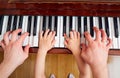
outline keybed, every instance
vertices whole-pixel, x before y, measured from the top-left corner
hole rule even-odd
[[[28,43],[32,46],[30,47],[38,47],[39,32],[43,30],[44,31],[49,28],[51,30],[52,30],[56,31],[55,40],[56,38],[56,43],[54,47],[61,48],[65,48],[64,43],[64,34],[65,32],[68,36],[71,30],[75,30],[79,32],[80,32],[81,39],[81,43],[88,43],[85,40],[84,36],[84,32],[87,31],[91,34],[93,38],[95,38],[95,34],[93,30],[93,26],[98,27],[100,29],[104,29],[107,34],[107,36],[111,38],[113,40],[113,44],[111,48],[112,49],[120,49],[120,17],[106,17],[88,16],[32,16],[28,15],[23,16],[11,15],[0,15],[0,40],[4,39],[3,38],[4,33],[8,31],[12,31],[17,29],[20,28],[22,29],[22,33],[26,32],[29,32],[29,36],[27,36],[23,44],[23,46],[27,45]],[[21,34],[21,33],[19,33],[19,37]]]

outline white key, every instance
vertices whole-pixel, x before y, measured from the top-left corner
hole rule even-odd
[[[33,30],[34,20],[34,16],[32,16],[31,27],[31,32],[29,38],[29,43],[31,47],[35,47],[33,45]]]
[[[72,30],[76,30],[76,17],[74,15],[72,18]]]
[[[7,25],[8,21],[8,17],[10,16],[4,16],[3,22],[2,33],[1,34],[3,35],[0,35],[0,42],[3,38],[5,32],[6,34]]]
[[[112,38],[113,42],[113,49],[118,49],[118,42],[117,44],[118,41],[116,40],[119,40],[115,37],[114,32],[115,34],[114,27],[113,18],[111,18],[111,23],[112,27],[111,25],[112,29],[111,27],[113,36]]]
[[[105,20],[103,16],[102,19],[102,28],[105,32]]]
[[[60,29],[60,47],[64,47],[64,40],[63,33],[64,35],[63,30],[63,16],[61,16],[59,17],[60,23],[59,21]]]
[[[28,23],[28,16],[24,16],[23,19],[22,29],[22,33],[27,32],[27,29],[28,25],[27,27]],[[24,46],[28,45],[29,41],[29,36],[26,36],[25,41],[24,39],[23,46]]]
[[[40,16],[40,25],[39,32],[43,31],[42,30],[43,24],[43,16]]]
[[[84,17],[82,15],[81,20],[81,43],[85,43],[84,32]]]
[[[78,31],[78,18],[79,17],[75,16],[75,30]]]
[[[37,16],[37,25],[36,36],[33,37],[33,45],[34,47],[38,47],[39,39],[38,41],[39,37],[39,33],[40,29],[39,31],[40,27],[40,20],[41,22],[40,17],[41,16]]]
[[[117,16],[118,26],[119,35],[118,40],[118,49],[120,49],[120,18],[118,17]]]
[[[70,25],[69,19],[70,21],[70,17],[69,16],[65,17],[67,18],[66,23],[66,33],[69,37],[69,31],[70,33],[69,29]]]
[[[111,20],[112,22],[111,17],[108,17],[109,30],[110,32],[109,38],[112,39],[113,33],[112,35],[113,32],[111,28],[112,28]],[[109,48],[112,49],[113,47],[113,43],[112,46]]]
[[[60,36],[59,38],[60,34],[61,20],[61,17],[59,15],[57,18],[57,36],[55,36],[55,41],[56,39],[55,46],[56,47],[60,47]]]

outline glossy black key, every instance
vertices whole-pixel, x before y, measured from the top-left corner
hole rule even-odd
[[[2,34],[3,22],[4,16],[0,16],[0,36]]]
[[[109,17],[105,17],[105,30],[108,37],[109,37],[110,34],[109,29],[108,18]]]
[[[36,36],[37,32],[37,16],[34,16],[34,20],[33,31],[33,36]]]
[[[102,29],[102,18],[100,17],[98,17],[99,23],[99,29]]]
[[[23,16],[19,16],[18,27],[18,29],[22,29],[23,20]],[[21,35],[21,31],[20,33],[17,35]]]
[[[23,20],[23,16],[20,16],[19,19],[19,23],[18,28],[21,29],[22,29]]]
[[[11,27],[12,18],[11,14],[8,19],[7,29],[6,32],[9,31],[10,31]]]
[[[52,16],[49,16],[48,25],[48,29],[52,30],[52,23],[53,19],[52,21]]]
[[[72,19],[73,21],[72,16],[70,16],[69,19],[69,23],[70,27],[69,25],[69,31],[72,31]]]
[[[65,15],[64,17],[63,15],[63,36],[66,32],[66,20],[67,20]]]
[[[80,34],[81,37],[81,16],[78,16],[78,31]]]
[[[55,37],[56,35],[57,37],[57,31],[58,33],[57,28],[57,21],[58,17],[56,15],[55,17],[55,24],[54,22],[55,26],[54,24],[54,30],[56,33]]]
[[[12,31],[16,30],[17,24],[17,16],[15,14],[13,22]]]
[[[92,37],[94,36],[93,25],[93,17],[91,15],[90,20],[90,33]]]
[[[29,33],[29,37],[31,33],[31,28],[32,16],[29,16],[28,18],[28,22],[27,31]]]
[[[45,31],[46,29],[46,16],[43,16],[43,23],[42,30]]]
[[[115,33],[114,33],[116,38],[118,38],[120,30],[119,32],[118,30],[118,26],[117,17],[114,17],[113,19],[114,25],[114,29]]]
[[[84,32],[88,31],[87,30],[87,17],[84,17]]]

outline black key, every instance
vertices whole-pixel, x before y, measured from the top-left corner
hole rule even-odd
[[[34,22],[33,31],[33,35],[34,37],[37,33],[37,16],[34,17]]]
[[[52,16],[49,16],[48,25],[48,29],[52,30],[52,23],[53,19],[52,21]]]
[[[54,24],[54,30],[56,33],[55,37],[56,35],[57,37],[57,21],[58,17],[56,15],[55,18],[55,24],[54,22],[55,26]]]
[[[22,29],[23,20],[23,16],[20,16],[19,18],[18,29]],[[21,31],[20,33],[17,35],[21,35]]]
[[[108,17],[105,17],[105,30],[108,37],[109,37],[110,33],[109,32],[109,28]]]
[[[66,35],[66,16],[63,16],[63,36],[65,32]]]
[[[4,16],[0,16],[0,36],[2,34],[3,22]]]
[[[17,16],[14,16],[13,24],[12,31],[16,30],[17,24]]]
[[[99,29],[102,29],[102,18],[100,17],[98,17],[99,23]]]
[[[84,17],[84,32],[88,31],[87,30],[87,17]]]
[[[91,15],[90,20],[90,33],[92,37],[94,36],[93,25],[93,17]]]
[[[117,17],[114,17],[113,19],[114,25],[114,29],[115,33],[114,33],[116,38],[118,38],[119,34],[118,27]]]
[[[43,25],[42,30],[45,31],[46,29],[46,16],[43,16]]]
[[[6,32],[9,31],[10,31],[11,27],[12,18],[11,14],[8,19],[7,29]]]
[[[80,34],[81,37],[81,16],[79,16],[78,19],[78,31]]]
[[[23,16],[20,16],[19,21],[19,23],[18,28],[21,29],[22,29],[23,20]]]
[[[72,16],[70,16],[69,19],[69,23],[70,27],[69,25],[69,31],[72,31]]]
[[[32,16],[29,16],[28,18],[28,22],[27,31],[29,33],[29,37],[31,33],[31,28]]]

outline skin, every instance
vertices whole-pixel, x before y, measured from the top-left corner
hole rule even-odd
[[[46,78],[45,75],[45,61],[48,50],[49,50],[54,46],[55,42],[55,32],[53,31],[50,32],[49,29],[47,30],[46,31],[43,36],[43,32],[44,31],[40,32],[39,45],[39,49],[37,55],[35,67],[35,78]]]
[[[108,75],[108,69],[107,64],[108,56],[108,52],[112,43],[111,39],[107,38],[107,36],[104,30],[99,30],[98,28],[94,27],[94,30],[96,34],[96,38],[94,40],[91,36],[90,34],[91,33],[85,32],[85,37],[88,42],[88,45],[82,44],[82,53],[81,55],[84,60],[90,65],[93,75],[94,78],[109,78]]]
[[[22,32],[21,31],[21,29],[18,29],[14,31],[13,32],[9,31],[4,34],[4,38],[3,39],[0,43],[0,44],[4,51],[4,58],[1,64],[0,65],[0,78],[8,78],[13,71],[27,59],[29,52],[29,45],[25,46],[24,50],[22,47],[22,44],[26,36],[28,36],[28,33],[23,33],[19,38],[20,39],[17,39],[18,37],[18,33]],[[11,39],[9,39],[10,33],[11,35]]]
[[[81,54],[80,41],[80,36],[79,32],[77,32],[73,30],[74,31],[70,31],[70,37],[69,37],[65,34],[64,33],[65,42],[64,43],[67,48],[73,53],[73,57],[74,56],[77,63],[80,74],[80,76],[78,77],[83,78],[90,78],[91,77],[90,73],[90,69],[87,63],[81,58]]]

